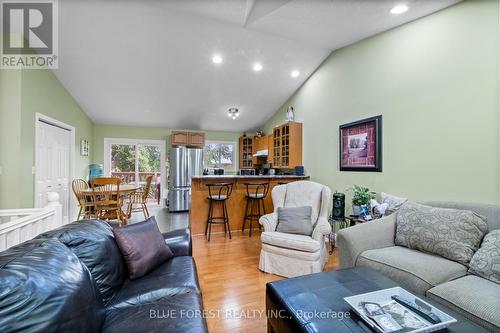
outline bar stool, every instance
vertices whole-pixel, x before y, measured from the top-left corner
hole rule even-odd
[[[264,201],[268,193],[269,187],[269,181],[264,183],[245,183],[247,192],[246,199],[246,204],[244,220],[243,221],[242,232],[244,232],[245,226],[247,221],[250,223],[249,237],[251,237],[252,229],[252,221],[257,221],[258,222],[260,217],[266,214],[265,208]],[[261,227],[259,223],[258,223],[260,229]],[[262,205],[262,211],[260,210]]]
[[[205,233],[207,236],[208,241],[210,241],[211,229],[212,224],[224,224],[224,233],[229,232],[229,237],[231,240],[231,233],[229,223],[229,218],[228,216],[226,202],[229,198],[232,192],[233,184],[229,183],[212,183],[207,185],[209,192],[208,198],[210,201],[210,203]],[[213,216],[214,212],[214,208],[217,203],[220,203],[221,205],[223,216]]]

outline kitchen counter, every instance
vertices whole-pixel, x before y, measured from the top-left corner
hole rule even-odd
[[[193,235],[204,234],[208,216],[209,204],[207,183],[221,182],[225,182],[233,184],[233,192],[227,202],[227,207],[231,232],[241,232],[245,212],[247,191],[245,183],[257,183],[260,181],[265,182],[269,181],[269,191],[264,201],[264,205],[267,213],[271,213],[274,209],[271,196],[272,189],[276,186],[290,182],[309,179],[309,176],[279,175],[206,175],[204,176],[193,176],[191,190],[190,228]],[[212,225],[212,236],[217,237],[223,237],[222,235],[217,236],[216,233],[224,232],[223,225]],[[214,216],[222,216],[219,205],[215,209]],[[259,228],[258,222],[254,221],[253,228]],[[248,230],[244,232],[248,234]]]
[[[252,179],[279,179],[307,179],[310,177],[308,176],[284,175],[204,175],[202,176],[192,176],[192,179],[247,179],[245,178]]]

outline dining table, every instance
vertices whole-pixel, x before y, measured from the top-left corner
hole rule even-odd
[[[119,192],[120,196],[132,193],[142,188],[142,186],[140,185],[126,184],[119,186]],[[88,188],[80,191],[85,195],[92,195],[94,192],[93,188]],[[112,191],[116,191],[116,186],[112,184]],[[96,187],[96,192],[98,192],[100,187]]]
[[[119,186],[118,191],[120,197],[124,197],[128,195],[133,193],[142,188],[142,186],[140,185],[128,184],[124,184]],[[95,192],[93,188],[90,188],[81,190],[81,193],[86,196],[91,196],[96,192],[99,192],[99,187],[95,187]],[[126,221],[122,221],[126,224],[128,223],[128,219],[131,217],[129,214],[125,214],[122,210],[122,216],[126,217]],[[112,184],[111,188],[112,192],[117,190],[117,186]]]

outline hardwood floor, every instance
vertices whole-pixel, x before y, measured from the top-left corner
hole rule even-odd
[[[193,236],[193,255],[196,261],[203,298],[204,307],[209,315],[207,322],[210,333],[229,332],[233,333],[248,332],[254,333],[266,332],[267,328],[265,314],[265,287],[267,282],[282,279],[282,277],[261,272],[258,268],[261,244],[259,230],[254,228],[251,239],[247,231],[243,234],[238,230],[232,231],[232,240],[222,233],[212,233],[211,241],[207,242],[205,235]],[[189,217],[187,213],[169,213],[167,208],[155,207],[150,210],[150,214],[156,217],[160,231],[165,232],[189,226]],[[338,269],[338,257],[336,251],[329,258],[325,270]],[[129,223],[141,222],[144,218],[141,213],[135,213]]]
[[[260,249],[260,231],[254,230],[252,237],[248,237],[248,232],[243,233],[234,231],[231,240],[223,234],[213,234],[209,243],[204,236],[193,236],[193,255],[197,265],[199,278],[203,295],[204,308],[209,312],[208,324],[209,332],[213,333],[222,332],[266,332],[265,303],[265,286],[267,282],[282,279],[282,277],[261,272],[258,268]],[[335,251],[329,258],[326,270],[338,268],[338,257]]]

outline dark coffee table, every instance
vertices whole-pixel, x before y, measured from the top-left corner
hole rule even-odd
[[[373,332],[371,328],[357,315],[353,312],[343,298],[349,296],[398,286],[397,283],[371,268],[359,267],[355,268],[326,272],[267,283],[266,294],[266,306],[268,318],[268,333],[309,332],[333,332],[337,333],[366,332]],[[452,324],[447,330],[441,330],[441,332],[457,332],[464,333],[487,332],[486,330],[446,307],[422,295],[415,295],[457,319],[457,323]]]

